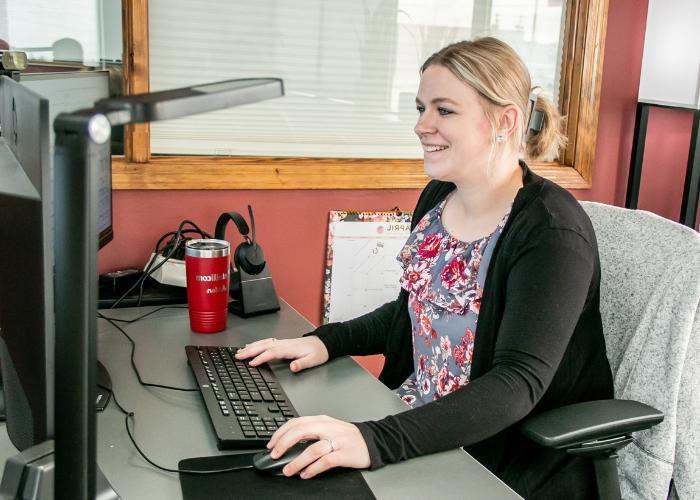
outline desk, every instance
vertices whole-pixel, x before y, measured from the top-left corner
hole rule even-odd
[[[111,374],[115,394],[123,407],[135,411],[135,437],[139,445],[153,461],[164,466],[176,469],[179,459],[225,453],[217,450],[213,432],[199,393],[184,393],[161,389],[144,389],[138,382],[129,362],[130,348],[128,341],[109,323],[99,319],[98,356]],[[195,387],[184,353],[184,346],[188,344],[217,345],[240,345],[264,337],[293,338],[311,330],[313,326],[283,301],[279,313],[245,319],[229,316],[229,329],[219,334],[205,335],[190,332],[186,309],[165,309],[124,328],[136,342],[135,360],[144,381],[184,387]],[[286,363],[274,363],[273,370],[300,415],[324,414],[351,421],[383,418],[387,414],[405,411],[407,407],[388,389],[348,356],[298,374],[289,371]],[[514,499],[520,497],[461,449],[410,460],[362,474],[378,499],[409,498],[465,498]],[[111,404],[98,418],[98,463],[117,492],[126,500],[182,499],[178,475],[157,470],[144,461],[133,447],[125,431],[123,415]],[[105,315],[126,319],[135,317],[153,308],[106,310]],[[6,450],[7,436],[3,431],[4,444],[0,439],[0,447]],[[413,477],[421,477],[421,481],[407,481]]]

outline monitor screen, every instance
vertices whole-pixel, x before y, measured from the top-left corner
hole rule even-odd
[[[50,155],[53,159],[55,136],[53,125],[55,117],[61,113],[68,113],[81,109],[93,107],[95,102],[109,97],[109,71],[90,71],[35,73],[21,74],[20,81],[22,85],[34,91],[49,100],[49,112]],[[112,221],[111,180],[111,163],[106,159],[99,173],[99,194],[100,200],[98,217],[99,243],[101,248],[113,238]]]
[[[54,357],[53,312],[53,229],[51,219],[51,165],[49,151],[48,101],[5,76],[0,81],[0,218],[0,240],[8,243],[0,246],[0,363],[6,406],[7,432],[13,444],[21,450],[47,439],[53,432],[53,361]]]

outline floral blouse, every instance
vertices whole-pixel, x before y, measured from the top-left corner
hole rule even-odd
[[[412,324],[414,372],[396,391],[397,395],[412,407],[417,407],[446,395],[468,384],[469,380],[476,328],[484,283],[492,253],[510,212],[509,210],[491,234],[474,242],[463,242],[451,236],[442,224],[441,217],[446,199],[427,213],[415,227],[397,258],[404,270],[399,282],[409,293],[408,305]]]

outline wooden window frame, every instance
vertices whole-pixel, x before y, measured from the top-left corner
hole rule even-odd
[[[113,189],[359,189],[422,188],[428,180],[424,173],[422,160],[388,159],[281,157],[175,156],[150,156],[150,130],[147,124],[125,127],[125,155],[113,157]],[[595,152],[605,36],[607,24],[608,0],[569,0],[567,8],[560,88],[560,110],[567,118],[568,144],[557,162],[534,163],[530,166],[536,172],[569,189],[591,188],[593,159]],[[123,0],[124,66],[124,88],[126,94],[149,92],[149,76],[148,0]]]

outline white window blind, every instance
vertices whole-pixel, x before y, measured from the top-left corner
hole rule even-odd
[[[423,156],[412,130],[417,116],[414,99],[419,80],[418,68],[429,55],[450,42],[486,35],[496,36],[511,44],[522,55],[531,71],[533,82],[553,95],[558,90],[564,0],[377,0],[350,2],[346,0],[258,0],[251,2],[224,0],[190,1],[180,0],[153,0],[149,1],[150,87],[154,91],[234,78],[277,76],[285,81],[286,97],[230,109],[151,125],[151,149],[153,154],[395,158],[418,158]]]

